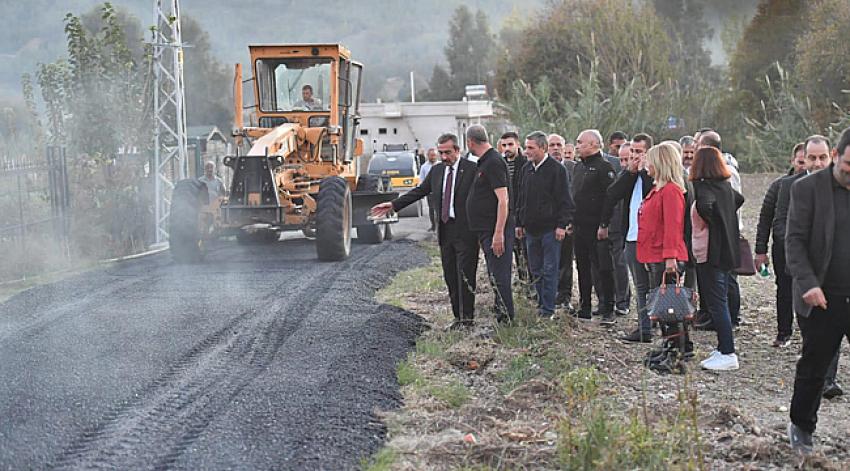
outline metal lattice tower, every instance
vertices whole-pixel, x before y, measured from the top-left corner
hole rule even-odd
[[[154,116],[155,122],[154,137],[155,205],[156,243],[160,244],[168,240],[168,223],[172,191],[176,182],[188,176],[186,117],[183,68],[183,48],[178,0],[155,0],[154,11],[153,47],[154,87]]]

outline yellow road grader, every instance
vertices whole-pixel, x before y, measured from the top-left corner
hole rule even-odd
[[[376,244],[391,236],[390,224],[398,221],[396,217],[374,220],[368,215],[371,206],[397,197],[380,177],[359,172],[363,141],[357,137],[362,65],[352,60],[350,51],[338,44],[305,44],[299,45],[249,45],[252,78],[244,82],[252,84],[255,99],[253,106],[243,107],[241,64],[236,65],[234,84],[236,155],[225,157],[223,164],[233,170],[228,197],[210,201],[204,183],[193,179],[179,180],[172,193],[169,232],[170,251],[177,262],[195,262],[203,257],[205,244],[211,239],[233,234],[241,244],[277,241],[281,231],[300,230],[309,238],[315,238],[317,254],[320,260],[334,261],[346,258],[351,250],[352,228],[356,228],[358,241]],[[250,109],[250,126],[243,125],[243,112]],[[238,149],[250,147],[243,156]]]

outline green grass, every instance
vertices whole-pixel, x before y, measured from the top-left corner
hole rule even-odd
[[[365,458],[361,459],[360,465],[362,470],[367,471],[388,471],[392,469],[392,466],[395,462],[398,455],[394,450],[384,447],[369,459]]]
[[[413,363],[411,357],[408,357],[408,359],[398,363],[396,366],[396,374],[399,385],[403,386],[412,385],[418,386],[424,383],[424,378],[422,375]]]
[[[447,384],[431,385],[426,389],[431,395],[438,399],[447,403],[450,408],[458,408],[468,402],[471,395],[469,389],[461,383],[455,380],[453,380]]]
[[[430,265],[425,266],[406,271],[399,274],[391,281],[389,285],[383,288],[376,293],[376,298],[381,302],[402,308],[406,307],[404,299],[411,293],[424,293],[438,291],[445,288],[441,277],[442,272],[439,263],[433,261]]]
[[[573,366],[562,352],[555,350],[548,350],[541,355],[522,354],[512,359],[508,367],[497,375],[500,382],[499,387],[503,394],[507,394],[521,384],[531,379],[542,376],[548,380],[554,380],[559,378]]]

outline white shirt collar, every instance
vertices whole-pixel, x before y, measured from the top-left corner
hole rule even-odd
[[[535,164],[532,162],[533,167],[535,171],[549,158],[548,154],[545,154],[544,157],[539,163]]]

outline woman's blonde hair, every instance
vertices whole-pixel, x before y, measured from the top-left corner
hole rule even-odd
[[[654,181],[657,188],[661,188],[668,183],[673,183],[677,185],[681,191],[685,192],[684,171],[681,160],[681,155],[677,148],[668,142],[664,142],[652,147],[647,153],[647,162],[652,164],[655,169]]]

